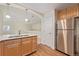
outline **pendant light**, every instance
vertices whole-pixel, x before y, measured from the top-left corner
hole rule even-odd
[[[9,5],[11,4],[7,3],[7,12],[6,10],[7,14],[4,16],[8,19],[12,18],[11,17],[9,14]]]
[[[25,18],[25,22],[28,22],[28,20],[29,19]],[[25,11],[27,12],[27,8]],[[27,14],[27,13],[26,12],[26,14]]]

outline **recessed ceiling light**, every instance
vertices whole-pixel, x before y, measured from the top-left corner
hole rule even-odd
[[[27,20],[29,19],[25,19],[25,22],[29,21]]]
[[[12,17],[9,15],[4,16],[9,19],[10,18]]]

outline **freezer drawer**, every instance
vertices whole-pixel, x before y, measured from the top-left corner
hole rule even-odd
[[[74,30],[67,30],[67,54],[70,55],[74,55]]]
[[[64,42],[63,31],[61,30],[57,30],[57,45],[56,43],[57,47],[57,50],[64,52],[65,52],[64,47]]]
[[[57,49],[60,51],[65,53],[69,55],[74,55],[74,30],[57,30]]]

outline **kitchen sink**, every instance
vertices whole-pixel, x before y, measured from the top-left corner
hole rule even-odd
[[[9,38],[20,37],[22,36],[9,36]]]
[[[10,36],[7,38],[12,38],[17,37],[15,38],[20,37],[25,37],[29,35],[13,35],[15,36]]]

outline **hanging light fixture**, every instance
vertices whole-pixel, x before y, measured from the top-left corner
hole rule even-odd
[[[4,16],[8,19],[12,18],[11,17],[9,14],[9,5],[11,4],[7,3],[7,14]]]
[[[28,22],[28,20],[29,19],[25,18],[25,22]],[[27,13],[27,8],[26,11]]]

